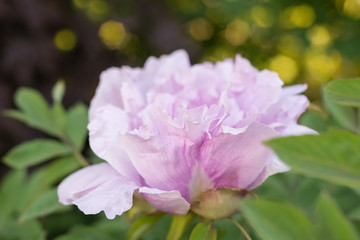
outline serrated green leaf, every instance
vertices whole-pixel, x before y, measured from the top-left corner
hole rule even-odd
[[[348,132],[342,131],[331,131],[325,135],[313,135],[289,137],[270,140],[266,144],[271,147],[284,162],[291,166],[293,171],[309,176],[326,180],[334,183],[356,188],[360,188],[360,137]]]
[[[191,240],[216,240],[217,238],[217,231],[213,224],[211,222],[207,223],[200,222],[200,223],[196,225],[191,234],[190,239]]]
[[[166,240],[179,240],[182,235],[184,231],[187,226],[191,221],[193,219],[194,215],[192,212],[187,213],[189,214],[183,215],[174,215],[173,218]]]
[[[15,102],[18,107],[22,112],[26,118],[26,123],[30,126],[45,132],[49,134],[54,136],[58,136],[61,131],[62,130],[58,129],[52,118],[50,110],[48,105],[46,101],[39,92],[33,89],[24,87],[15,92]]]
[[[304,215],[303,213],[294,207],[283,203],[273,202],[265,200],[249,200],[241,203],[240,209],[243,213],[245,218],[247,218],[255,230],[263,240],[305,240],[303,239],[311,240],[315,240],[316,238],[310,222]]]
[[[360,107],[360,78],[355,78],[351,79],[341,79],[332,81],[325,86],[324,89],[324,96],[326,100],[330,100],[341,105],[355,107]]]
[[[136,240],[138,239],[148,230],[162,217],[165,215],[161,214],[155,214],[153,215],[146,215],[141,217],[134,222],[130,228],[128,234],[127,232],[126,239],[129,240]]]
[[[65,82],[64,80],[60,80],[56,82],[56,83],[52,89],[52,97],[54,102],[57,103],[61,103],[62,100],[65,93]]]
[[[4,162],[10,166],[17,169],[26,168],[33,165],[37,164],[57,156],[65,155],[71,153],[71,149],[65,145],[55,140],[45,139],[35,139],[37,140],[28,141],[21,144],[13,148],[6,154],[4,158]]]
[[[65,132],[68,137],[77,150],[81,151],[83,147],[87,136],[88,113],[87,107],[85,105],[81,104],[76,104],[68,110],[67,121],[65,127]]]
[[[344,240],[355,240],[359,239],[356,232],[351,224],[345,217],[330,196],[325,194],[321,194],[317,202],[315,213],[315,219],[316,225],[315,229],[317,230],[318,239],[337,240],[339,239]]]

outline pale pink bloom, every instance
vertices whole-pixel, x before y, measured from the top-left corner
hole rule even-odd
[[[191,66],[187,53],[180,50],[169,55],[158,58],[150,57],[146,62],[144,68],[114,67],[103,72],[100,77],[100,83],[91,104],[89,113],[90,121],[88,126],[90,137],[90,145],[94,152],[106,162],[84,168],[71,175],[60,184],[58,191],[60,202],[64,204],[75,204],[86,214],[94,214],[104,211],[107,217],[112,219],[131,208],[134,191],[141,193],[151,205],[159,210],[174,214],[184,214],[188,212],[191,204],[198,195],[206,190],[227,187],[250,190],[261,184],[269,175],[289,170],[263,142],[273,137],[313,133],[310,129],[297,124],[298,117],[305,110],[309,103],[306,97],[299,94],[306,89],[305,84],[282,88],[283,83],[276,73],[266,70],[259,71],[251,65],[249,61],[239,56],[214,64],[205,62]]]

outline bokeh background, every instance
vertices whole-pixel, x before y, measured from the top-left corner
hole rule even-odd
[[[237,0],[60,0],[0,0],[0,110],[13,108],[13,93],[21,86],[27,86],[39,89],[49,100],[51,88],[58,79],[65,79],[67,87],[64,104],[68,106],[78,101],[88,104],[96,88],[100,72],[109,67],[125,65],[142,66],[147,57],[151,55],[159,56],[180,48],[187,50],[193,63],[204,61],[217,61],[240,54],[248,59],[259,69],[267,68],[278,72],[280,76],[286,84],[307,83],[309,87],[306,93],[314,103],[319,103],[321,98],[320,87],[331,79],[360,76],[360,0],[354,0]],[[14,145],[25,140],[40,136],[42,134],[2,115],[0,121],[0,151],[1,157]],[[6,170],[5,165],[0,165],[0,173]]]

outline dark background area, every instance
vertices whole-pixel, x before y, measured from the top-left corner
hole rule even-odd
[[[220,0],[38,0],[1,0],[0,5],[0,110],[14,108],[13,97],[15,90],[22,86],[37,88],[50,102],[51,88],[57,80],[64,79],[66,83],[65,107],[79,101],[89,104],[97,85],[99,74],[108,67],[125,65],[142,66],[148,56],[165,54],[180,48],[187,50],[193,63],[204,61],[217,61],[240,54],[247,58],[259,69],[267,68],[279,72],[280,77],[288,84],[299,83],[308,83],[309,88],[306,93],[315,104],[321,99],[320,88],[323,84],[335,78],[360,76],[360,4],[358,0],[320,0],[316,1],[284,0],[254,0],[250,1]],[[0,115],[0,151],[1,157],[13,146],[23,141],[41,136],[40,132],[31,129],[23,124]],[[0,172],[6,170],[5,166],[0,164]]]

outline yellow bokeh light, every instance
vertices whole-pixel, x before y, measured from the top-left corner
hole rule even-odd
[[[230,44],[234,46],[238,46],[244,44],[248,38],[250,34],[250,29],[249,24],[239,19],[238,19],[229,23],[226,28],[225,33],[225,37]]]
[[[281,36],[277,44],[277,49],[282,53],[285,55],[287,55],[293,57],[299,57],[302,53],[304,46],[303,42],[297,37],[293,35],[289,34],[286,34]]]
[[[235,57],[235,53],[234,52],[231,48],[224,46],[219,46],[211,48],[207,51],[206,51],[203,57],[202,61],[206,61],[215,62],[224,60],[229,58],[233,58]]]
[[[74,5],[79,8],[83,8],[87,7],[88,1],[89,0],[73,0]]]
[[[99,36],[103,42],[108,48],[113,49],[117,49],[121,47],[122,47],[125,42],[127,35],[126,31],[123,24],[120,22],[119,22],[111,20],[108,21],[103,23],[100,27],[99,32]]]
[[[290,83],[294,81],[298,74],[298,66],[295,60],[287,56],[282,55],[278,55],[270,59],[269,65],[269,69],[278,73],[280,78],[286,83]]]
[[[326,82],[334,78],[335,74],[338,70],[340,66],[342,61],[342,57],[341,56],[337,51],[333,51],[331,54],[321,53],[316,53],[312,50],[310,50],[307,54],[306,58],[305,59],[305,65],[308,72],[314,79],[320,82]]]
[[[316,16],[315,12],[312,6],[306,4],[302,4],[294,7],[287,8],[284,12],[280,19],[281,19],[282,26],[285,28],[307,28],[311,26],[314,23]]]
[[[89,2],[87,8],[87,15],[91,20],[96,21],[103,21],[109,13],[109,7],[107,2],[103,0],[89,0]]]
[[[360,19],[360,1],[358,0],[345,0],[344,2],[343,9],[344,13],[351,17],[355,19]]]
[[[54,37],[54,43],[56,47],[57,48],[62,51],[69,51],[73,49],[76,46],[77,40],[75,33],[71,30],[67,29],[64,29],[57,32]]]
[[[187,26],[188,27],[188,31],[193,38],[199,41],[202,41],[210,39],[213,35],[214,31],[212,24],[207,20],[203,18],[198,18],[189,22]]]
[[[312,44],[319,46],[325,46],[330,44],[332,40],[332,38],[329,32],[326,27],[317,25],[309,29],[306,33],[307,38],[311,41]]]
[[[270,27],[273,25],[274,19],[272,15],[263,7],[259,6],[254,6],[251,10],[251,17],[256,23],[258,25],[261,27],[266,28]]]

